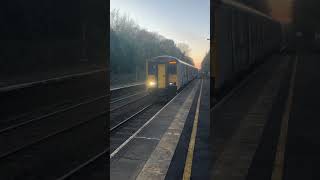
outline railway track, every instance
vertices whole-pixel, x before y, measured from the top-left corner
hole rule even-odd
[[[149,108],[154,104],[155,104],[155,98],[149,94],[146,91],[140,92],[127,96],[123,98],[118,98],[118,100],[112,101],[110,104],[110,132],[119,127],[126,122],[138,115],[142,113]]]
[[[98,97],[90,98],[84,97],[79,99],[77,102],[72,102],[71,100],[67,100],[53,105],[44,107],[42,111],[41,110],[28,112],[6,120],[2,120],[0,123],[0,134],[5,131],[12,129],[38,121],[54,116],[56,116],[69,111],[74,110],[82,106],[93,103],[100,100],[105,99],[105,101],[108,96],[109,95],[103,95]]]
[[[116,132],[124,127],[125,127],[132,122],[137,121],[143,121],[141,117],[147,113],[151,113],[149,111],[157,106],[155,103],[154,98],[144,91],[143,91],[133,94],[134,95],[125,96],[125,98],[118,98],[113,101],[111,99],[110,114],[110,130],[109,128],[110,137]],[[113,146],[111,140],[110,142],[110,148],[111,152],[113,150]],[[122,103],[115,105],[118,102],[122,102]],[[129,101],[128,98],[132,98]],[[124,99],[124,101],[121,100]]]
[[[108,176],[104,173],[107,167],[107,159],[110,153],[110,146],[92,156],[87,160],[70,170],[66,173],[58,178],[56,180],[75,179],[104,179]],[[141,91],[143,92],[138,92],[130,95],[118,97],[111,100],[110,104],[112,105],[120,102],[121,105],[117,104],[117,108],[111,111],[110,110],[111,114],[117,114],[116,110],[131,109],[127,106],[135,107],[140,106],[137,104],[144,104],[146,99],[150,100],[149,96],[147,95],[145,91]],[[113,132],[120,128],[127,123],[128,123],[141,115],[151,108],[155,104],[150,104],[146,106],[139,110],[129,117],[122,120],[120,119],[125,117],[123,113],[121,116],[110,116],[114,118],[110,118],[111,128],[109,129],[109,133]],[[130,114],[132,111],[126,112]],[[131,101],[128,102],[129,98]]]
[[[110,125],[109,132],[107,132],[110,136],[110,147],[107,148],[93,156],[89,159],[73,169],[68,172],[56,180],[75,179],[105,179],[103,177],[107,176],[105,173],[106,168],[109,168],[107,164],[107,156],[113,153],[126,141],[135,133],[149,121],[156,114],[163,108],[164,104],[159,104],[154,102],[151,96],[144,96],[141,98],[139,98],[135,101],[131,103],[126,103],[121,110],[121,115],[114,111],[111,112],[110,117]],[[143,94],[142,92],[127,96],[129,97],[134,96],[137,94]],[[122,98],[118,98],[114,102],[121,99],[126,99],[126,97]],[[130,109],[130,107],[134,107],[134,110]],[[128,112],[124,112],[125,109]]]
[[[73,109],[79,106],[90,102],[93,97],[87,96],[83,96],[75,98],[68,98],[54,102],[50,104],[45,105],[41,104],[39,108],[31,109],[25,112],[14,111],[10,113],[14,115],[6,115],[2,114],[0,125],[0,133],[5,127],[9,127],[15,124],[19,125],[29,121],[33,121],[37,119],[41,119],[60,113]],[[93,71],[71,75],[54,78],[46,80],[39,81],[28,83],[21,84],[3,88],[0,88],[1,89],[0,93],[11,93],[11,91],[19,91],[20,93],[25,89],[34,88],[38,85],[42,85],[51,83],[57,83],[55,82],[66,80],[83,77],[97,73],[105,72],[103,70],[96,70],[98,71]],[[111,106],[120,104],[124,105],[124,101],[132,100],[142,94],[147,92],[140,92],[133,94],[112,99]],[[134,88],[137,86],[141,87],[141,84],[136,84],[134,85],[120,87],[113,89],[112,92],[117,91],[124,91],[128,88]],[[27,107],[31,105],[32,106],[33,102],[29,102],[30,105],[26,104]],[[103,98],[106,97],[101,93],[100,93]],[[20,99],[26,99],[24,98],[19,96]],[[13,102],[17,101],[14,98]],[[13,110],[14,108],[9,107]]]
[[[115,131],[115,130],[123,125],[129,121],[133,119],[137,116],[143,113],[144,112],[154,104],[150,104],[146,106],[139,110],[135,113],[129,117],[123,120],[117,121],[119,122],[114,122],[113,120],[113,122],[110,129],[108,130],[111,132]]]
[[[108,112],[107,108],[108,104],[107,100],[109,96],[104,93],[103,88],[95,90],[87,91],[85,87],[82,91],[71,92],[85,84],[82,81],[82,77],[87,78],[87,74],[79,74],[76,78],[70,76],[59,79],[51,79],[47,81],[25,84],[2,89],[1,96],[6,98],[1,104],[8,104],[8,108],[10,112],[5,111],[0,122],[0,179],[53,179],[85,161],[90,157],[106,147],[105,134],[106,120]],[[66,83],[62,80],[66,78]],[[96,85],[91,88],[96,89]],[[92,84],[97,84],[98,80],[97,81]],[[95,94],[94,98],[91,94]]]
[[[104,155],[109,154],[109,148],[106,147],[106,121],[109,110],[107,110],[107,104],[108,94],[93,98],[79,98],[81,102],[77,103],[68,100],[54,104],[45,107],[43,111],[28,112],[7,120],[0,123],[0,168],[5,171],[0,172],[0,177],[20,179],[69,179],[75,177],[83,177],[77,175],[85,173],[85,177],[96,175],[96,179],[100,176],[85,169],[92,168],[92,164],[98,163],[102,165]],[[139,91],[132,94],[128,94],[129,90],[124,87],[116,90],[119,96],[112,99],[110,105],[115,108],[113,112],[124,109],[129,106],[135,106],[149,95],[144,91]],[[99,172],[101,177],[106,177],[101,175],[105,169]],[[99,138],[101,139],[100,143],[96,143]],[[49,161],[50,164],[44,163]],[[122,94],[118,92],[126,92]],[[71,145],[75,143],[74,147]]]
[[[163,107],[163,104],[155,103],[154,99],[151,98],[153,97],[146,97],[146,98],[140,101],[140,105],[134,104],[130,106],[136,107],[135,108],[135,110],[126,112],[120,111],[122,112],[119,116],[114,116],[111,111],[110,126],[109,132],[110,134],[110,152],[112,153],[124,142],[142,126],[146,122]],[[128,109],[128,107],[125,108]]]
[[[147,106],[136,113],[130,117],[116,124],[109,130],[110,132],[110,150],[111,154],[116,151],[118,147],[122,144],[140,128],[155,114],[163,107],[163,105],[157,104],[153,104]]]
[[[120,101],[118,101],[114,103],[110,103],[110,111],[111,113],[115,111],[123,109],[123,108],[129,106],[127,105],[133,104],[142,100],[150,96],[149,95],[149,94],[145,92],[142,93],[134,96],[133,96],[126,98]]]
[[[73,180],[85,179],[85,180],[89,179],[93,179],[97,180],[102,179],[100,180],[105,180],[108,175],[106,172],[106,168],[108,168],[108,163],[107,159],[109,154],[109,149],[105,149],[105,150],[95,155],[88,160],[84,162],[78,166],[72,169],[68,172],[62,176],[56,179],[57,180],[67,180],[75,179]]]
[[[86,161],[74,168],[69,171],[62,176],[56,179],[58,180],[75,179],[105,179],[102,177],[106,177],[105,170],[107,168],[107,159],[110,153],[110,147],[109,147],[91,157]],[[148,96],[144,96],[133,100],[133,102],[129,103],[125,103],[122,107],[126,109],[130,106],[137,108],[138,104],[143,104],[141,108],[135,111],[128,111],[127,114],[123,114],[120,116],[113,116],[113,114],[117,112],[111,112],[111,116],[110,123],[111,127],[109,130],[109,134],[115,132],[133,122],[138,123],[143,123],[149,118],[144,114],[148,112],[152,114],[151,111],[156,111],[155,104],[153,103],[145,105],[145,98],[148,98]],[[135,94],[124,97],[118,98],[115,101],[122,99],[127,99],[127,97],[133,97],[139,94],[143,94],[145,92],[140,92]],[[126,118],[124,117],[129,114],[129,113],[133,114]],[[142,120],[143,115],[146,116]],[[138,120],[139,122],[134,121]]]
[[[66,173],[71,169],[86,161],[89,157],[93,156],[106,147],[105,134],[105,127],[100,125],[106,124],[106,116],[107,112],[104,112],[97,115],[93,115],[89,118],[71,126],[52,133],[30,144],[24,148],[1,157],[0,166],[2,170],[0,176],[4,178],[29,179],[54,179]],[[43,162],[48,162],[44,167]],[[21,174],[21,170],[26,171]],[[6,163],[10,161],[9,165]]]
[[[128,96],[133,94],[134,93],[142,92],[146,90],[146,87],[144,83],[133,83],[135,84],[128,85],[124,85],[120,87],[118,87],[110,88],[110,96],[111,100],[115,100],[120,97],[123,96]]]
[[[110,104],[113,104],[121,101],[128,100],[128,99],[142,94],[147,93],[144,91],[143,91],[133,94],[122,97],[116,98],[114,98],[110,100]]]
[[[148,96],[148,93],[145,88],[145,84],[143,83],[134,83],[136,84],[122,86],[122,87],[111,88],[110,91],[110,112],[112,112],[128,105],[135,102],[140,100]]]
[[[17,124],[22,123],[25,121],[29,121],[32,119],[36,119],[41,117],[45,117],[52,114],[60,113],[72,108],[77,107],[82,104],[88,102],[86,101],[91,101],[92,97],[87,96],[83,96],[83,97],[72,98],[68,98],[51,104],[46,105],[42,105],[41,107],[27,111],[27,112],[20,113],[6,117],[2,117],[1,121],[0,122],[0,130],[7,126],[9,126],[13,124]],[[138,91],[137,93],[133,94],[129,94],[111,99],[110,103],[112,107],[114,106],[125,105],[126,102],[130,101],[147,94],[147,92],[143,91]],[[131,88],[134,86],[128,86],[130,87],[125,86],[127,87],[117,88],[117,91],[121,90],[122,91],[126,89],[127,88]],[[25,87],[23,86],[22,90]],[[103,95],[102,94],[100,93],[102,97]],[[140,84],[137,86],[141,86]],[[117,93],[120,95],[122,94]]]
[[[92,119],[92,115],[99,114],[102,112],[107,113],[106,109],[107,95],[98,97],[51,113],[29,120],[0,129],[0,160],[6,157],[15,153],[23,150],[34,144],[39,142],[51,136],[64,131],[75,126],[80,123],[84,122],[88,119]]]
[[[104,71],[94,71],[76,74],[38,81],[0,88],[0,105],[2,108],[2,112],[0,116],[0,126],[5,126],[15,122],[20,122],[26,119],[34,118],[69,106],[84,101],[93,97],[93,95],[97,97],[106,94],[106,85],[100,83],[105,82]]]
[[[171,102],[167,102],[157,103],[155,97],[151,97],[151,99],[144,99],[144,103],[139,107],[135,105],[136,109],[135,109],[134,113],[121,113],[121,115],[114,117],[111,112],[109,135],[110,139],[110,160],[120,151],[123,146],[130,141],[135,134],[140,132],[142,128],[146,126],[161,110]],[[183,91],[181,91],[174,97],[172,97],[171,101],[178,95]]]

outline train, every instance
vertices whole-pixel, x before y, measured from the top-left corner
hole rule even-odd
[[[261,64],[266,57],[282,48],[282,25],[267,15],[233,0],[221,0],[214,5],[214,29],[215,33],[211,43],[213,43],[213,50],[211,55],[212,63],[210,63],[211,73],[210,77],[211,81],[212,96],[218,97],[232,87],[239,81],[239,77],[243,77],[251,71],[257,64]]]
[[[164,56],[159,56],[146,60],[146,69],[147,81],[146,83],[148,92],[152,93],[156,92],[158,96],[171,96],[175,94],[179,91],[185,86],[193,80],[198,77],[198,69],[193,65],[185,62],[173,56],[163,55]]]

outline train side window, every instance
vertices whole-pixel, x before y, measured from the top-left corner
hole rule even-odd
[[[148,70],[148,74],[155,74],[156,70],[156,65],[154,64],[149,64],[148,67],[149,65]]]
[[[176,64],[168,64],[168,73],[171,74],[176,74],[177,70],[176,71],[177,67],[176,69]]]

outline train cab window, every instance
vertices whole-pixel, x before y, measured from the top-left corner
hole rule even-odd
[[[148,67],[148,74],[155,74],[156,72],[156,65],[154,64],[149,64]]]
[[[177,67],[176,69],[176,64],[170,64],[169,62],[168,67],[168,73],[171,74],[176,74],[177,72],[176,73],[177,69],[176,71]]]

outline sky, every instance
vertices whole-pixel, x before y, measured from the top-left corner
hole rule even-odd
[[[189,55],[194,61],[196,66],[200,68],[203,58],[210,48],[210,42],[206,39],[210,37],[210,0],[110,0],[110,10],[117,9],[122,13],[126,13],[141,27],[149,31],[156,32],[165,37],[173,40],[177,43],[184,43],[188,44],[191,50]]]
[[[269,0],[270,6],[272,11],[271,14],[273,17],[283,23],[289,23],[291,20],[291,10],[292,0]]]

